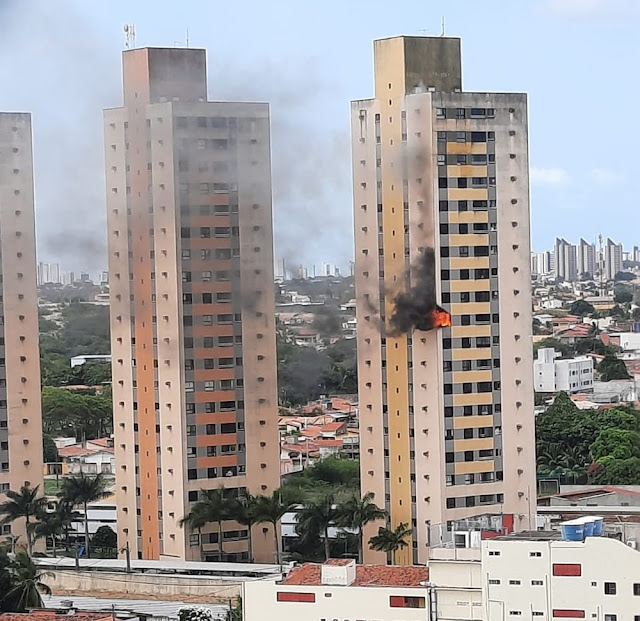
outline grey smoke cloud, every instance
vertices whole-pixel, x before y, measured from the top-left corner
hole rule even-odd
[[[2,0],[4,10],[0,15],[0,83],[10,86],[0,91],[0,108],[24,110],[33,113],[38,259],[60,261],[64,266],[97,271],[106,267],[106,226],[102,153],[102,108],[119,103],[119,70],[117,58],[98,32],[67,2],[62,9],[60,4],[43,0],[32,0],[27,11],[23,2]]]
[[[262,60],[250,69],[236,66],[232,59],[223,59],[209,53],[210,97],[214,100],[266,101],[270,103],[275,240],[275,257],[284,258],[289,269],[326,259],[346,266],[352,258],[353,250],[352,206],[348,198],[350,191],[350,150],[348,120],[348,103],[345,102],[344,127],[329,127],[310,110],[317,111],[318,106],[311,103],[320,98],[331,98],[331,85],[322,82],[312,63],[296,69]]]
[[[94,271],[106,268],[106,228],[102,123],[102,109],[121,105],[121,33],[102,34],[82,9],[74,9],[72,3],[55,3],[48,0],[30,0],[28,12],[20,0],[0,0],[0,109],[33,111],[38,259],[58,261],[68,268],[84,268]],[[241,66],[211,50],[209,54],[210,99],[268,101],[271,106],[272,132],[272,156],[276,257],[284,257],[289,267],[327,260],[346,266],[352,257],[352,209],[350,199],[350,166],[348,124],[348,102],[344,101],[344,127],[334,128],[317,116],[317,98],[331,98],[331,85],[321,82],[311,62],[290,70],[291,63],[274,63],[258,58],[252,67]]]

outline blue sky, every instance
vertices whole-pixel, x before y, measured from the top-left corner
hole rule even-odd
[[[138,46],[184,45],[188,28],[191,46],[208,48],[210,99],[237,97],[268,101],[272,104],[276,253],[293,263],[336,262],[344,266],[352,256],[351,178],[348,141],[350,100],[372,96],[372,39],[399,34],[439,34],[441,17],[445,15],[447,35],[463,37],[464,90],[526,91],[530,96],[533,249],[549,248],[555,236],[594,238],[600,231],[629,246],[640,243],[637,193],[630,188],[640,130],[635,116],[638,92],[637,63],[640,58],[640,2],[636,0],[394,0],[344,1],[240,0],[225,3],[217,0],[91,0],[0,0],[0,110],[28,110],[34,113],[38,234],[40,260],[58,260],[69,267],[97,270],[106,265],[101,109],[120,105],[120,53],[124,43],[123,24],[135,23]]]

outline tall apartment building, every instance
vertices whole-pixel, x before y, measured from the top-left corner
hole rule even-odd
[[[4,500],[4,493],[10,489],[15,491],[28,482],[32,488],[38,485],[43,488],[42,429],[36,276],[35,224],[31,117],[28,113],[0,113],[0,359],[0,501]],[[22,538],[20,543],[25,544],[24,522],[20,520],[3,528],[3,536],[11,533]]]
[[[351,102],[356,258],[359,394],[361,425],[361,490],[374,492],[376,501],[389,510],[391,527],[407,522],[414,530],[408,547],[395,555],[401,565],[427,561],[429,526],[468,516],[501,511],[516,514],[516,529],[528,527],[535,507],[535,478],[531,327],[527,97],[523,94],[462,92],[460,39],[445,37],[396,37],[375,41],[375,98]],[[392,325],[398,294],[410,290],[413,298],[434,297],[452,316],[452,326],[426,331],[420,316],[410,318],[414,327],[407,330]],[[380,554],[367,551],[366,562],[383,560]],[[370,525],[365,538],[374,533],[378,525]]]
[[[577,278],[577,257],[576,246],[569,243],[566,239],[560,238],[556,238],[554,246],[555,270],[556,279],[568,282],[574,282]]]
[[[614,280],[616,274],[622,270],[622,266],[623,244],[616,244],[611,238],[607,238],[606,244],[604,248],[604,268],[605,278],[608,280]]]
[[[553,253],[548,251],[537,253],[531,252],[531,271],[532,275],[545,275],[549,274],[553,271],[552,267],[553,263]]]
[[[129,544],[134,558],[200,559],[218,560],[247,560],[247,528],[230,521],[224,523],[223,541],[219,543],[215,524],[200,537],[179,526],[201,490],[223,487],[232,495],[245,488],[255,494],[269,494],[279,486],[279,466],[274,309],[269,109],[267,104],[207,101],[205,49],[143,48],[123,52],[124,107],[105,111],[104,121],[109,247],[114,416],[119,545]],[[252,532],[255,560],[273,561],[272,533],[261,525]]]
[[[592,279],[595,279],[596,271],[596,253],[595,244],[587,242],[584,238],[580,238],[578,244],[576,252],[577,254],[577,276],[580,278],[587,275]]]

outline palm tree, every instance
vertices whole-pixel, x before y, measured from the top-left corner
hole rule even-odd
[[[248,535],[248,548],[249,562],[253,562],[252,528],[256,523],[256,515],[257,497],[245,490],[242,494],[237,497],[230,500],[228,508],[229,516],[240,524],[247,527]]]
[[[380,551],[392,554],[392,564],[396,564],[396,554],[397,550],[408,547],[407,538],[413,533],[408,523],[401,523],[393,530],[383,527],[379,527],[377,535],[370,538],[369,543],[371,550]]]
[[[24,518],[26,527],[27,547],[29,555],[32,555],[33,541],[33,531],[34,525],[31,520],[44,508],[47,502],[45,498],[39,496],[39,484],[34,488],[30,488],[29,484],[24,484],[18,492],[11,490],[6,492],[7,500],[0,504],[0,513],[4,516],[0,522],[2,525],[12,523],[18,519]]]
[[[373,501],[375,494],[372,492],[367,492],[364,496],[354,495],[340,506],[337,511],[336,524],[341,527],[355,530],[358,537],[358,563],[362,565],[363,559],[363,530],[365,526],[371,522],[387,518],[387,512],[376,505]]]
[[[72,523],[81,521],[82,515],[77,511],[75,511],[73,503],[64,498],[59,498],[56,508],[56,512],[62,526],[65,548],[68,554],[70,548],[69,541],[69,532]]]
[[[65,525],[58,511],[58,505],[56,502],[56,507],[54,511],[40,511],[37,517],[39,522],[34,526],[35,538],[42,538],[46,541],[51,537],[53,548],[52,556],[56,558],[57,546],[57,538],[63,535],[65,530]]]
[[[62,483],[61,492],[62,498],[73,506],[82,506],[84,514],[85,548],[87,557],[90,558],[88,516],[88,504],[109,496],[111,492],[105,491],[108,483],[104,474],[100,473],[95,476],[90,476],[82,472],[80,474],[72,477],[65,478]]]
[[[202,528],[207,524],[216,523],[218,532],[218,547],[220,560],[222,560],[224,555],[223,544],[223,535],[222,522],[228,518],[229,510],[229,500],[225,494],[225,489],[221,487],[213,490],[201,490],[200,494],[200,498],[193,506],[191,512],[181,520],[181,524],[196,530],[200,533]],[[201,555],[202,553],[202,543],[201,545]]]
[[[192,531],[197,531],[199,544],[200,560],[204,562],[204,553],[202,535],[202,530],[209,522],[209,521],[204,504],[196,503],[190,512],[179,521],[180,528],[186,526]]]
[[[29,555],[23,549],[16,554],[16,558],[10,566],[10,573],[12,577],[13,588],[8,591],[3,599],[10,602],[11,610],[15,612],[25,612],[29,609],[38,608],[43,608],[44,605],[40,593],[51,594],[51,590],[49,586],[42,582],[42,578],[54,576],[51,572],[39,572],[37,567]]]
[[[309,502],[300,509],[297,514],[297,520],[296,531],[305,539],[320,537],[323,539],[324,546],[325,560],[330,559],[330,547],[329,528],[335,521],[338,515],[333,494],[327,494],[316,501]]]
[[[293,507],[284,497],[281,490],[273,490],[272,496],[258,496],[256,501],[255,516],[255,524],[270,523],[273,527],[276,559],[276,563],[280,565],[280,545],[278,535],[278,525],[283,515]]]

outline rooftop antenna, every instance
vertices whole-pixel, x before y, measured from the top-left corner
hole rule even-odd
[[[125,24],[123,28],[125,35],[125,48],[130,49],[135,48],[135,24]]]
[[[189,34],[189,30],[187,27],[186,32],[186,46],[188,49],[190,45]]]
[[[440,36],[443,37],[445,36],[445,16],[443,15],[441,19],[441,31]]]

